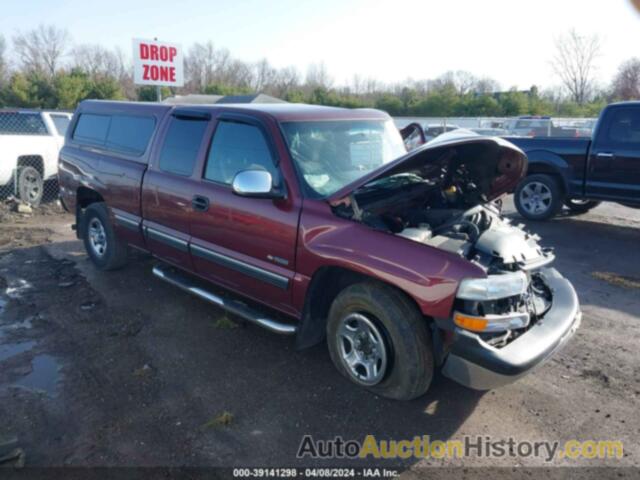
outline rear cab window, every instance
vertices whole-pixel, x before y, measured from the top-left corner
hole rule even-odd
[[[602,146],[610,148],[636,148],[640,143],[640,110],[636,108],[629,108],[618,107],[609,110],[598,138],[598,143]]]
[[[141,157],[146,151],[155,128],[155,120],[152,116],[114,115],[103,114],[81,113],[73,133],[73,140],[79,143],[98,147],[105,150],[133,157]]]

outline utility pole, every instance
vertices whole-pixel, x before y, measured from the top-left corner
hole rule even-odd
[[[161,102],[162,100],[161,86],[160,85],[156,85],[156,92],[157,102]],[[157,37],[154,37],[154,41],[158,41]]]

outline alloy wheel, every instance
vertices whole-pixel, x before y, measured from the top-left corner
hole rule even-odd
[[[520,203],[526,212],[533,215],[540,215],[546,213],[552,205],[552,192],[546,185],[541,182],[530,182],[524,186],[520,192]]]

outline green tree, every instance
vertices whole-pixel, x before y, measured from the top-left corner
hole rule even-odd
[[[455,115],[461,101],[461,97],[452,85],[447,84],[441,88],[430,92],[423,99],[418,101],[408,112],[415,115],[446,117]]]
[[[81,100],[88,98],[91,87],[87,74],[77,70],[75,70],[68,74],[64,73],[57,74],[54,81],[54,87],[57,99],[56,104],[56,108],[67,109],[74,109]]]
[[[253,93],[251,89],[247,87],[236,86],[216,83],[206,85],[203,93],[211,95],[240,95]]]
[[[405,111],[403,103],[399,97],[388,93],[385,93],[376,100],[375,104],[375,108],[385,111],[391,115],[401,115],[405,114]]]
[[[512,89],[508,92],[500,96],[498,100],[502,115],[507,116],[515,116],[522,115],[529,112],[529,99],[527,94]]]
[[[284,97],[284,100],[294,103],[305,103],[307,102],[307,98],[304,92],[303,91],[299,89],[295,89],[287,92]]]
[[[137,99],[140,101],[154,102],[157,101],[157,91],[155,86],[142,86],[137,89]],[[171,89],[168,87],[161,87],[161,95],[163,99],[168,97],[172,95]]]
[[[6,88],[6,92],[4,96],[7,105],[15,107],[48,108],[54,108],[56,105],[56,100],[54,88],[50,81],[41,74],[33,72],[29,74],[15,73],[11,78]]]
[[[99,99],[120,100],[125,98],[122,90],[116,79],[109,77],[95,78],[91,83],[87,98]]]
[[[471,100],[468,116],[498,116],[503,112],[497,100],[493,97],[489,95],[479,95],[481,96],[476,96]]]

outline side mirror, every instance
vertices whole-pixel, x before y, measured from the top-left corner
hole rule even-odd
[[[240,196],[260,198],[269,198],[273,199],[280,198],[284,198],[284,194],[278,189],[274,188],[272,174],[265,170],[253,169],[255,170],[244,170],[237,173],[234,178],[232,184],[232,188],[234,193]]]

